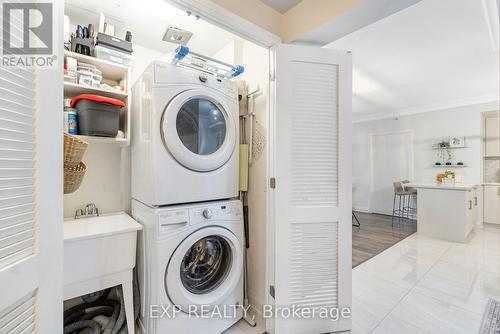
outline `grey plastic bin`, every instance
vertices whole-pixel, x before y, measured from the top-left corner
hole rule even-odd
[[[119,129],[120,115],[121,110],[124,105],[122,101],[117,100],[96,95],[85,94],[74,98],[72,101],[72,105],[77,109],[78,117],[78,134],[81,135],[93,136],[112,137],[116,137]]]

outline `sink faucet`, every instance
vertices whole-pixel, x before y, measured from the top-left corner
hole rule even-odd
[[[75,215],[75,219],[78,219],[82,217],[95,216],[99,216],[99,212],[97,207],[94,203],[90,203],[85,206],[85,208],[76,210]]]

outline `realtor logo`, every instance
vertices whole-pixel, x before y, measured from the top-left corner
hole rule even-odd
[[[19,0],[0,0],[1,8],[1,24],[2,34],[0,67],[23,67],[54,68],[56,65],[57,56],[53,54],[54,36],[53,20],[54,16],[53,11],[53,0],[48,0],[41,3],[27,2],[23,2]]]
[[[3,54],[6,55],[45,55],[52,54],[53,50],[53,14],[52,3],[37,3],[3,2],[2,16],[3,20]]]

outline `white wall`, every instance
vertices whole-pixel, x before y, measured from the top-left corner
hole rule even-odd
[[[135,44],[134,45],[134,54],[135,60],[131,72],[131,87],[142,74],[148,65],[154,60],[164,58],[166,54]]]
[[[263,93],[255,98],[254,110],[255,114],[254,129],[254,141],[258,139],[259,134],[264,136],[264,149],[259,155],[255,155],[249,170],[249,190],[248,194],[249,214],[250,247],[248,252],[249,288],[249,302],[257,310],[262,310],[267,301],[266,260],[268,254],[266,246],[267,228],[267,181],[268,177],[267,144],[268,120],[269,116],[267,105],[269,81],[269,51],[261,47],[248,42],[243,42],[240,48],[236,48],[237,54],[236,62],[245,65],[245,73],[242,78],[248,82],[250,91],[254,91],[259,86]]]
[[[455,156],[454,161],[463,161],[468,167],[454,170],[461,175],[463,182],[481,183],[481,112],[498,109],[498,103],[487,103],[478,105],[435,111],[400,117],[398,120],[393,118],[353,124],[353,205],[356,210],[369,211],[370,207],[371,184],[370,173],[370,138],[372,134],[409,130],[413,131],[413,147],[414,155],[413,159],[414,163],[412,181],[425,182],[434,182],[437,173],[445,169],[432,167],[438,159],[436,150],[432,150],[432,144],[452,136],[465,135],[468,148],[453,150]],[[393,201],[390,197],[387,201]],[[392,161],[387,161],[388,165]]]

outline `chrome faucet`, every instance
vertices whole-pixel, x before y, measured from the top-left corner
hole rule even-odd
[[[93,216],[91,217],[99,216],[99,212],[97,207],[94,203],[90,203],[85,206],[85,208],[76,210],[75,215],[75,219],[78,219],[84,217]]]

